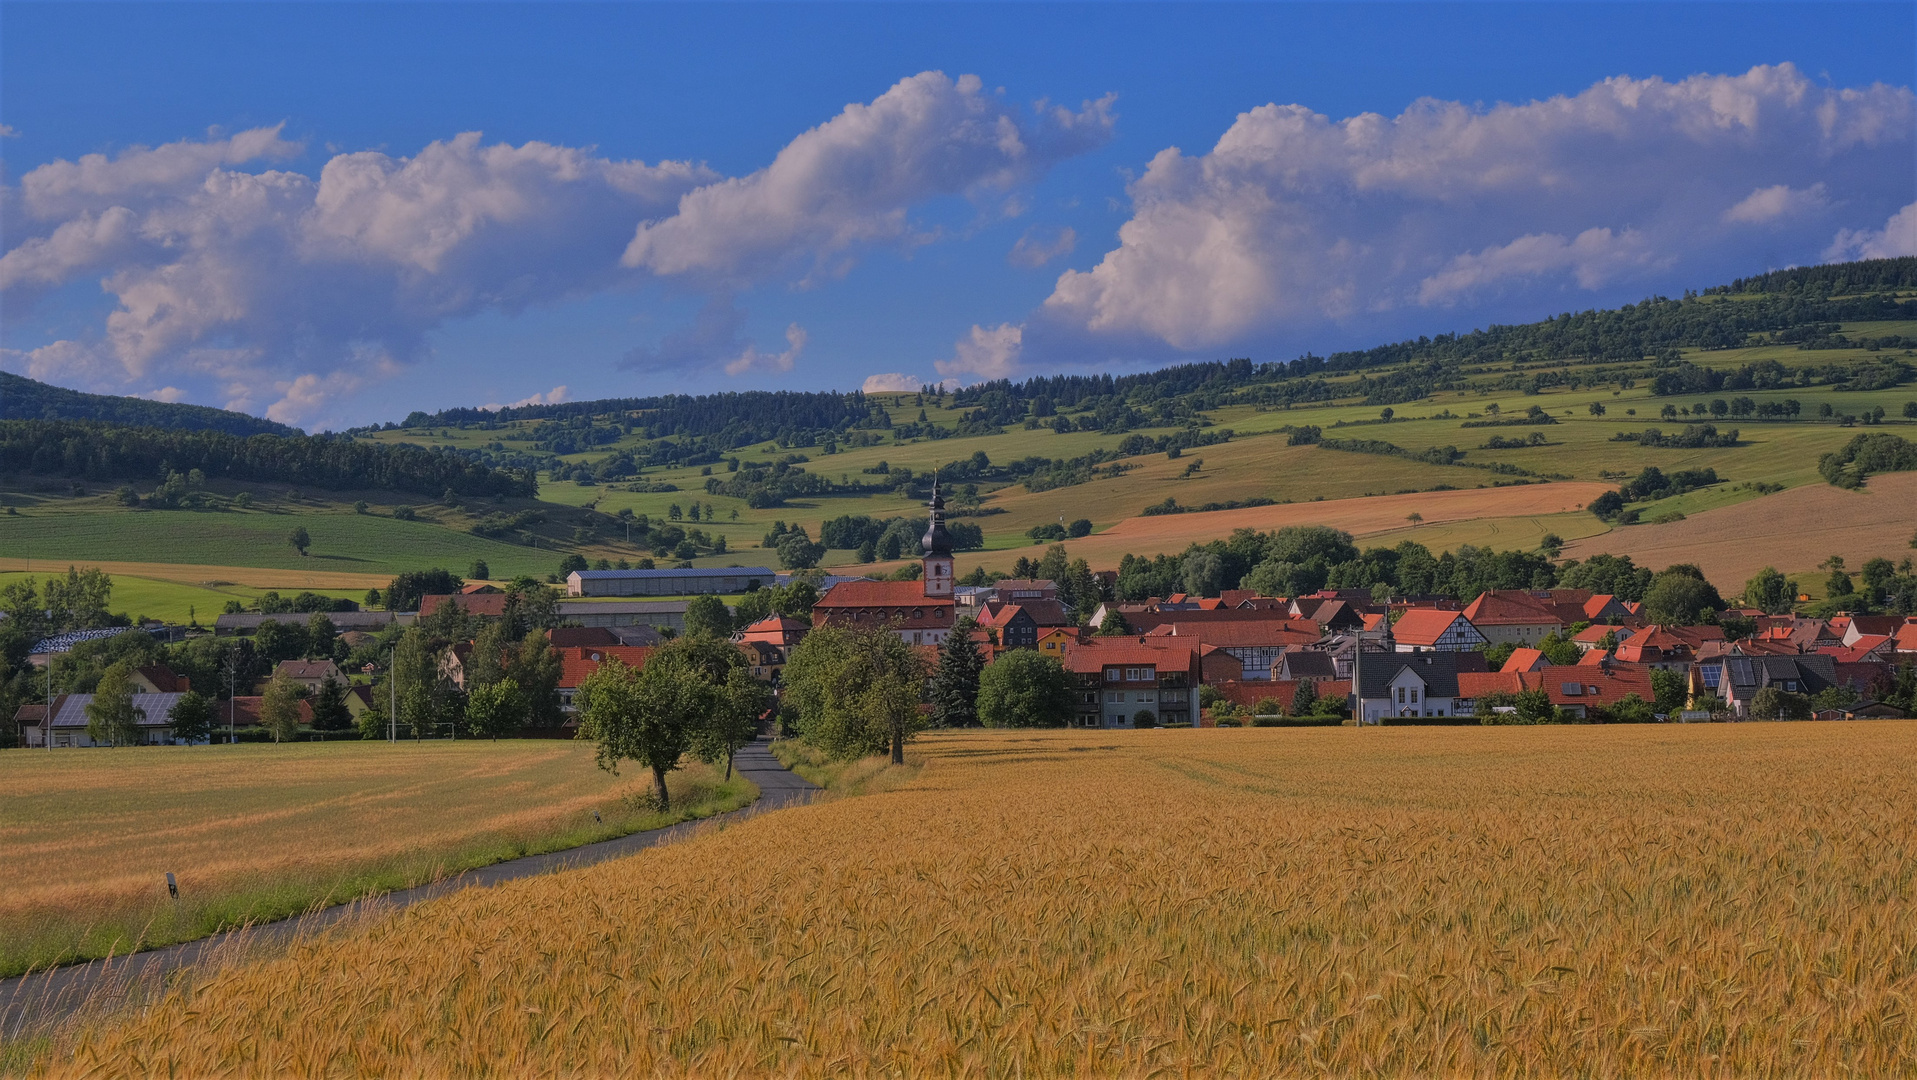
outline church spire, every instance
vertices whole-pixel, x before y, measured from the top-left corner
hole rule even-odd
[[[939,492],[936,473],[932,496],[929,506],[929,526],[921,541],[923,551],[923,594],[928,597],[947,598],[952,596],[954,583],[953,574],[952,539],[944,523],[944,501]]]

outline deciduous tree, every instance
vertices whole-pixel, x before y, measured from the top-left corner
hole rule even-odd
[[[276,744],[297,737],[300,720],[300,685],[285,674],[277,674],[269,682],[264,692],[260,707],[260,723],[272,736]]]
[[[109,666],[101,676],[90,703],[85,708],[88,736],[96,744],[104,743],[115,746],[136,744],[139,739],[139,723],[145,719],[144,712],[135,706],[133,699],[132,664],[124,660]]]
[[[977,704],[979,721],[988,727],[1063,727],[1069,720],[1076,705],[1069,677],[1057,660],[1030,649],[1016,649],[1003,654],[984,669],[979,678]]]

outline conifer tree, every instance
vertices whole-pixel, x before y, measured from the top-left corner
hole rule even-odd
[[[983,659],[971,635],[977,626],[975,619],[967,617],[959,620],[940,648],[940,655],[931,690],[934,723],[941,727],[965,727],[978,725],[977,702]]]

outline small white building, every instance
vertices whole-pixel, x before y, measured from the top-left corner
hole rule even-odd
[[[139,745],[188,745],[172,735],[170,715],[172,708],[185,695],[181,693],[134,693],[131,700],[138,715]],[[93,702],[93,694],[55,695],[53,702],[52,739],[54,748],[98,746],[87,733],[88,718],[85,709]],[[46,748],[45,706],[23,706],[19,715],[25,746]]]

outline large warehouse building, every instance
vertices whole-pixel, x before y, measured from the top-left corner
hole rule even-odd
[[[707,594],[735,594],[775,585],[777,576],[772,569],[761,567],[724,567],[679,569],[575,571],[567,577],[567,594],[571,596],[598,597],[647,596],[681,596]]]

